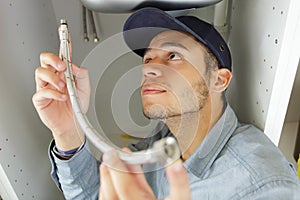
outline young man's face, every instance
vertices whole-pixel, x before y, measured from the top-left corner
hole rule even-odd
[[[141,94],[145,115],[150,118],[155,119],[165,119],[169,117],[176,116],[186,113],[196,112],[202,109],[208,99],[209,93],[209,89],[206,82],[209,78],[206,74],[206,67],[204,57],[204,50],[198,42],[196,42],[194,38],[184,33],[176,31],[167,31],[157,35],[151,42],[144,56],[143,61],[144,65],[142,70],[143,74],[143,78],[141,90]]]

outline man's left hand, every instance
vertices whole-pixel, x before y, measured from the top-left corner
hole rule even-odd
[[[116,200],[120,199],[129,200],[139,200],[150,199],[154,200],[156,198],[151,188],[147,182],[143,172],[140,166],[129,165],[120,160],[116,151],[111,151],[103,154],[103,161],[100,167],[100,180],[101,184],[99,192],[99,200]],[[169,181],[170,187],[170,195],[165,199],[170,200],[180,200],[184,199],[186,200],[190,199],[190,190],[188,178],[187,173],[181,161],[179,160],[174,163],[166,168],[166,173]]]

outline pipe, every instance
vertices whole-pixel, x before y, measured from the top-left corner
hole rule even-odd
[[[217,29],[224,39],[226,42],[228,39],[228,33],[227,18],[228,4],[228,0],[224,0],[218,3],[214,6],[214,15],[213,24],[216,29]]]
[[[94,18],[93,13],[92,11],[88,9],[88,13],[91,26],[93,34],[94,39],[94,43],[95,43],[99,42],[99,38],[98,37],[96,28]]]
[[[86,13],[86,9],[82,4],[82,13],[83,27],[84,41],[87,42],[89,41],[87,30],[87,24]]]
[[[218,27],[223,26],[227,25],[226,24],[227,12],[227,0],[224,0],[220,2],[215,5],[214,10],[214,16],[213,25]]]

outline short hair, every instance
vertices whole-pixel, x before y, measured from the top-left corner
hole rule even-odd
[[[200,41],[196,40],[204,50],[204,59],[206,66],[206,73],[207,73],[211,70],[218,68],[220,68],[220,65],[216,57],[211,51],[211,50],[202,43]]]
[[[204,59],[206,67],[206,74],[210,73],[211,70],[217,69],[221,68],[221,67],[215,55],[202,43],[195,38],[196,43],[197,41],[204,50]],[[225,95],[227,89],[222,92],[222,96],[221,96],[223,103],[225,103],[227,102],[226,95],[226,93]]]

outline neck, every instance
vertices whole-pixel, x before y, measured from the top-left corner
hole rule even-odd
[[[182,156],[183,160],[188,159],[194,152],[203,140],[209,131],[214,125],[220,117],[223,111],[222,106],[213,107],[213,103],[209,99],[205,106],[200,110],[196,112],[187,113],[177,116],[171,117],[166,120],[167,125],[170,130],[176,137],[182,152]]]

